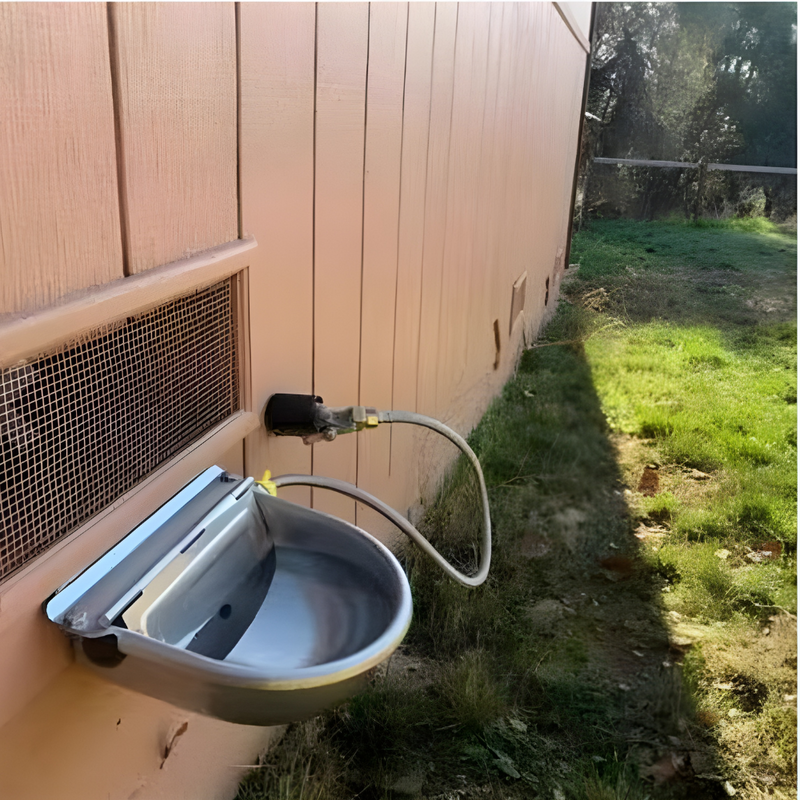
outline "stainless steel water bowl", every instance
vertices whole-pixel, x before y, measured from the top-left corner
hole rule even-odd
[[[180,707],[236,723],[270,725],[307,718],[347,698],[360,688],[368,671],[388,657],[402,640],[411,619],[411,598],[407,579],[393,554],[366,532],[337,518],[272,497],[250,480],[231,480],[221,469],[208,470],[85,572],[46,603],[47,616],[75,638],[80,661],[105,678]]]

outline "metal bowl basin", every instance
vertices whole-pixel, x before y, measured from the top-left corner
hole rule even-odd
[[[97,659],[91,636],[79,639],[79,656],[90,668],[117,683],[193,711],[237,723],[260,725],[281,724],[310,717],[350,696],[364,684],[366,672],[390,656],[407,631],[411,616],[411,598],[407,578],[395,557],[383,545],[361,529],[329,515],[270,496],[259,487],[252,488],[253,493],[275,544],[275,568],[267,591],[251,623],[224,658],[213,658],[125,628],[112,628],[119,659]]]

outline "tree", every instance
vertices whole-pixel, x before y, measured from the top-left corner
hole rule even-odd
[[[796,167],[797,74],[796,69],[797,30],[795,3],[736,3],[737,18],[728,30],[720,51],[717,66],[717,92],[721,103],[741,127],[743,143],[735,158],[740,164]]]
[[[582,181],[584,195],[593,155],[661,160],[723,162],[794,166],[796,142],[796,32],[794,4],[781,3],[598,3],[594,43]],[[606,167],[603,180],[608,200],[625,212],[649,216],[680,204],[687,213],[697,194],[696,171],[643,168],[617,170],[617,187],[615,199],[611,171]],[[709,173],[709,190],[717,191],[722,184],[730,186],[747,178]],[[635,196],[635,202],[623,200],[624,189]]]

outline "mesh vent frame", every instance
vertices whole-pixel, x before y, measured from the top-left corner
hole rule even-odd
[[[100,325],[45,353],[0,370],[0,581],[114,502],[174,456],[242,408],[241,340],[239,315],[238,274],[115,322]]]

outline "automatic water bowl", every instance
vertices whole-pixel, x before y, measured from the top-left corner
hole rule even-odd
[[[329,408],[317,396],[280,394],[270,398],[264,423],[273,435],[302,436],[307,442],[332,440],[340,434],[374,428],[383,423],[415,424],[436,431],[458,446],[474,469],[483,503],[481,559],[477,572],[467,576],[454,567],[397,511],[357,486],[324,476],[286,475],[260,481],[232,477],[216,466],[205,471],[122,541],[45,603],[45,614],[75,640],[79,659],[96,672],[116,683],[193,711],[237,723],[260,725],[280,724],[307,718],[351,696],[363,685],[368,672],[391,655],[409,628],[412,606],[408,581],[396,558],[368,533],[340,519],[278,499],[274,494],[281,486],[306,485],[342,493],[376,510],[393,522],[452,579],[472,588],[485,582],[491,561],[491,526],[488,495],[478,458],[460,435],[436,420],[413,412],[383,411],[360,406]]]
[[[410,622],[412,606],[408,581],[395,557],[368,533],[344,521],[276,498],[251,479],[235,479],[216,466],[205,471],[127,537],[45,603],[46,615],[75,640],[79,660],[102,676],[121,685],[193,711],[237,723],[260,725],[280,724],[306,718],[349,697],[363,685],[367,671],[389,657],[405,635]]]

